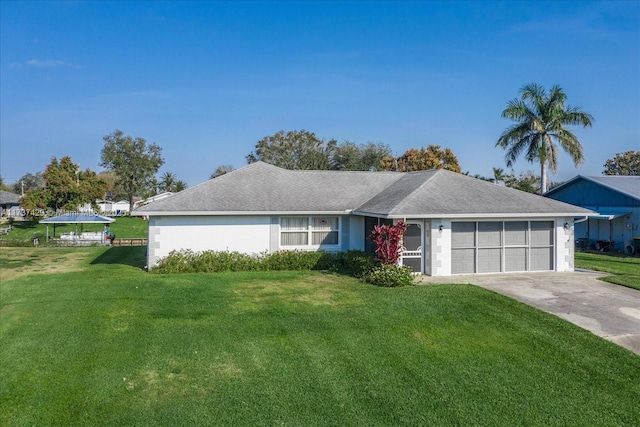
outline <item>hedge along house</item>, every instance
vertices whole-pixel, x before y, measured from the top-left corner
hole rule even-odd
[[[287,170],[261,162],[257,162],[137,209],[131,214],[149,217],[147,266],[152,267],[173,250],[213,251],[237,251],[247,253],[273,252],[283,250],[373,250],[369,237],[374,225],[402,220],[407,223],[401,262],[420,273],[436,276],[446,276],[451,274],[538,271],[573,271],[573,219],[594,213],[588,210],[550,199],[504,187],[446,170],[435,170],[405,173]]]

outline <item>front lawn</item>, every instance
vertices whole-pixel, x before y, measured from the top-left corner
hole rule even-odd
[[[616,274],[616,276],[610,276],[602,278],[602,280],[640,290],[640,258],[625,255],[584,252],[576,252],[575,257],[575,266],[577,267],[606,272]]]
[[[53,261],[56,248],[0,248],[3,279],[0,283],[0,425],[204,425],[527,425],[632,426],[640,419],[640,357],[563,320],[491,292],[469,285],[435,285],[390,289],[374,287],[343,276],[313,272],[275,272],[162,275],[141,272],[144,248],[74,248],[77,257],[65,256],[66,270],[55,273],[29,272]],[[5,272],[20,270],[5,281]]]

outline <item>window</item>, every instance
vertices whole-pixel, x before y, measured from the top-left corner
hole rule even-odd
[[[281,246],[286,247],[298,247],[303,246],[312,247],[335,246],[339,245],[339,217],[282,217],[280,225],[281,237]]]
[[[304,217],[286,217],[281,219],[281,245],[286,246],[301,246],[308,245],[308,218]]]
[[[338,223],[339,221],[337,217],[312,217],[312,245],[338,245]]]

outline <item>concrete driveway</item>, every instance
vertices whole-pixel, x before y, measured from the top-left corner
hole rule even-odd
[[[470,283],[499,293],[560,317],[640,355],[640,291],[608,283],[596,279],[610,274],[582,271],[560,273],[552,272],[476,275],[463,275],[447,277],[435,277],[423,276],[422,283]]]

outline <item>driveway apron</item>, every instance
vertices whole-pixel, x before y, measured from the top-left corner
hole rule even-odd
[[[440,283],[470,283],[502,294],[562,318],[640,355],[640,291],[604,282],[597,279],[611,274],[586,271],[574,272],[547,272],[508,274],[462,275],[446,277],[435,277],[423,276],[422,280],[423,284]]]

